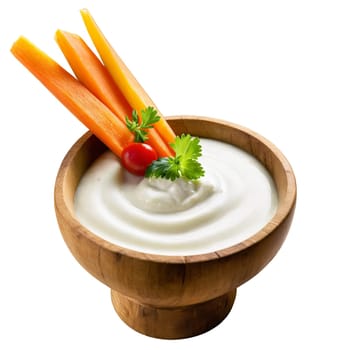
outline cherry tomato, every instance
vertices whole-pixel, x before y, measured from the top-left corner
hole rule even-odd
[[[121,155],[121,162],[124,167],[130,172],[136,175],[143,176],[147,168],[152,162],[158,158],[156,151],[149,145],[145,143],[138,143],[134,142],[136,143],[131,143],[124,148]]]

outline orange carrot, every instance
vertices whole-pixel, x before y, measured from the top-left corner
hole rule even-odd
[[[114,82],[107,69],[80,36],[57,29],[55,37],[56,41],[78,80],[83,83],[83,84],[124,122],[125,120],[125,116],[131,116],[132,112],[132,109],[120,90]]]
[[[58,30],[55,37],[57,42],[71,67],[78,79],[108,107],[125,123],[125,116],[131,117],[132,113],[132,109],[106,68],[87,45],[80,36],[62,31]],[[155,129],[148,129],[148,139],[146,142],[152,146],[160,157],[172,156],[172,152],[159,135]]]
[[[100,29],[87,9],[83,9],[81,12],[82,17],[88,32],[101,58],[108,70],[128,101],[132,108],[139,112],[148,106],[152,106],[157,109],[154,103],[144,90],[118,55],[108,41]],[[159,122],[155,123],[154,127],[167,144],[174,142],[175,134],[169,125],[162,116]]]
[[[120,121],[108,107],[107,107],[76,79],[57,63],[46,54],[24,37],[20,37],[12,46],[11,51],[18,60],[64,105],[113,152],[120,157],[122,151],[125,146],[133,140],[133,135],[128,129],[125,124]]]

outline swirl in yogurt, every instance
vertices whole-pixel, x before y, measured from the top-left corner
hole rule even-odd
[[[200,161],[206,172],[204,177],[194,183],[179,179],[174,182],[162,179],[147,179],[132,175],[123,168],[116,157],[108,151],[101,155],[91,166],[81,179],[75,195],[75,214],[79,221],[93,233],[114,244],[146,253],[169,255],[190,255],[208,253],[229,247],[250,237],[263,227],[275,214],[277,206],[277,195],[274,183],[266,169],[253,157],[235,146],[211,139],[201,139],[202,153]]]

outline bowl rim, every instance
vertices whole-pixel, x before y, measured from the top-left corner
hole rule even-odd
[[[63,193],[63,183],[66,178],[69,165],[74,157],[90,138],[95,136],[89,131],[85,133],[73,144],[64,157],[57,173],[54,191],[55,208],[61,212],[69,222],[70,227],[79,228],[79,234],[82,234],[89,240],[103,248],[114,253],[125,255],[131,258],[159,263],[191,263],[204,262],[230,256],[238,253],[258,243],[277,229],[288,217],[294,210],[296,202],[297,192],[297,186],[295,176],[292,168],[288,160],[278,148],[271,142],[261,135],[246,127],[225,120],[203,116],[185,115],[177,116],[165,117],[169,120],[181,120],[184,122],[193,119],[226,126],[236,129],[263,144],[271,151],[281,163],[285,173],[287,182],[284,198],[278,205],[276,213],[265,226],[248,238],[231,246],[216,251],[191,255],[166,255],[142,252],[110,242],[95,234],[81,224],[75,216],[67,203]]]

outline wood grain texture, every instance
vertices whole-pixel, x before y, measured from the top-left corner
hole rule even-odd
[[[162,338],[181,338],[191,336],[208,330],[219,322],[210,311],[206,314],[208,328],[194,325],[193,332],[186,332],[180,327],[168,327],[166,331],[161,331],[165,315],[169,324],[176,321],[177,310],[186,308],[190,310],[185,318],[193,314],[193,306],[211,301],[234,292],[237,288],[261,271],[274,257],[285,240],[293,217],[296,201],[297,188],[292,168],[278,148],[261,136],[243,127],[214,118],[186,116],[168,117],[169,122],[177,134],[190,133],[195,136],[206,137],[223,141],[239,147],[256,157],[270,172],[276,184],[279,200],[278,208],[275,215],[265,227],[245,241],[230,247],[210,253],[190,256],[167,256],[142,253],[112,244],[96,236],[77,221],[74,215],[73,197],[77,186],[81,177],[95,158],[106,149],[102,143],[89,133],[85,134],[68,152],[60,167],[55,184],[55,206],[58,223],[64,239],[71,252],[80,264],[95,277],[112,289],[112,300],[125,322],[142,333]],[[149,325],[142,313],[129,312],[129,319],[123,309],[146,305],[153,310],[166,308],[175,312],[160,313],[158,326],[161,330],[155,333],[149,329],[158,328],[154,319]],[[227,309],[221,316],[225,318]],[[131,307],[130,300],[134,302]]]
[[[138,302],[112,290],[111,294],[112,298],[112,302],[115,310],[123,321],[136,331],[153,337],[167,339],[175,339],[191,337],[202,333],[217,326],[229,313],[233,305],[236,294],[236,289],[232,291],[216,298],[205,302],[185,306],[160,308]]]

